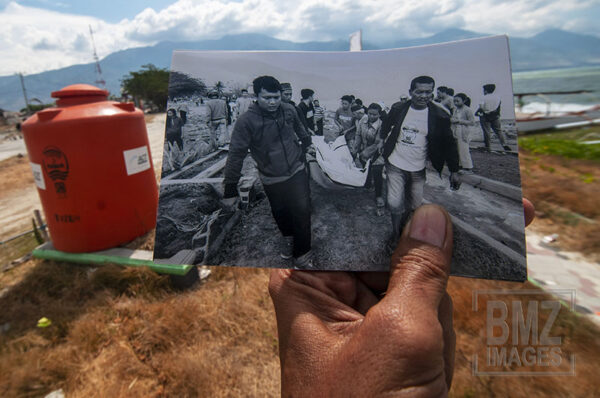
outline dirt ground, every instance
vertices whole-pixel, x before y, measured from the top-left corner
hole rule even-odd
[[[377,217],[373,192],[366,189],[352,189],[333,193],[311,182],[311,197],[314,205],[312,215],[313,249],[316,264],[319,269],[330,270],[339,269],[340,264],[358,270],[369,271],[388,270],[389,258],[385,253],[385,244],[391,235],[390,213],[386,210],[383,216]],[[281,237],[270,211],[268,200],[261,194],[262,199],[252,204],[250,209],[243,214],[240,223],[235,226],[210,264],[223,264],[239,266],[293,267],[292,260],[282,260],[279,255]],[[513,262],[502,253],[482,242],[473,240],[471,236],[457,228],[455,235],[456,249],[451,272],[460,275],[479,275],[484,277],[514,280],[525,279],[525,269]],[[489,230],[494,237],[504,239],[509,247],[524,253],[524,235],[519,231],[506,232],[497,225],[502,225],[506,218],[492,217],[484,211],[477,212],[471,211],[470,218],[459,212],[461,205],[456,205],[456,215],[468,222],[489,223]],[[446,188],[428,187],[426,197],[442,203],[451,201],[453,193]],[[492,207],[501,205],[491,201],[487,204]]]
[[[599,204],[600,192],[600,169],[598,162],[585,160],[567,159],[562,157],[547,155],[534,155],[522,150],[521,157],[521,171],[523,178],[523,194],[536,205],[536,219],[531,227],[537,232],[544,234],[558,234],[557,244],[564,250],[576,251],[585,254],[593,261],[600,261],[600,208]]]
[[[312,217],[313,249],[318,269],[339,269],[340,264],[357,269],[382,270],[388,268],[388,260],[384,253],[384,246],[391,233],[391,226],[388,213],[378,218],[375,214],[376,209],[374,193],[363,189],[353,189],[331,193],[311,182],[311,198],[314,203]],[[248,211],[243,214],[242,219],[225,241],[219,253],[214,259],[215,263],[242,266],[255,266],[259,264],[272,267],[293,267],[292,260],[282,260],[279,255],[281,236],[273,219],[268,201],[262,193],[263,199],[255,203]]]
[[[1,161],[0,162],[0,202],[0,240],[10,237],[32,228],[31,218],[33,217],[33,210],[37,208],[41,210],[41,205],[34,182],[33,177],[27,156],[15,156]]]
[[[519,173],[517,171],[519,168],[519,159],[516,153],[511,153],[504,154],[496,153],[489,153],[480,148],[470,150],[473,163],[473,172],[478,175],[494,180],[499,181],[513,185],[520,186],[521,182]],[[514,172],[507,172],[508,170]]]

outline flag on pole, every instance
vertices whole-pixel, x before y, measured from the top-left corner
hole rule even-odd
[[[360,30],[350,34],[350,51],[362,51],[362,31]]]

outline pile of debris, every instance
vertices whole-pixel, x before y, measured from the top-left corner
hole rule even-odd
[[[187,249],[203,249],[207,244],[206,240],[200,241],[199,237],[194,238],[198,234],[206,234],[220,214],[220,195],[211,184],[175,184],[161,186],[159,206],[160,210],[156,229],[155,258],[169,258],[181,251]],[[196,261],[202,261],[199,256]]]

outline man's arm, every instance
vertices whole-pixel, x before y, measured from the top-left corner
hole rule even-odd
[[[301,120],[299,114],[300,112],[294,112],[294,119],[293,124],[294,130],[298,138],[302,142],[302,147],[305,151],[312,143],[311,134],[307,130],[304,123]],[[300,109],[295,109],[298,111]]]
[[[453,136],[451,129],[450,118],[444,118],[439,122],[441,123],[440,128],[442,128],[442,136],[444,137],[445,159],[447,166],[451,173],[456,173],[459,169],[459,159],[457,145],[456,141]]]
[[[227,159],[224,171],[224,198],[229,198],[237,196],[237,185],[241,176],[241,171],[245,157],[246,157],[250,143],[250,127],[247,119],[242,116],[236,123],[233,130]]]
[[[312,127],[308,125],[308,121],[306,118],[307,106],[302,102],[300,102],[300,104],[296,106],[296,112],[300,121],[309,135],[311,135],[314,133],[311,128]]]
[[[391,109],[386,118],[382,122],[381,130],[379,135],[384,142],[390,132],[399,112],[400,107],[392,105]]]
[[[362,126],[359,122],[359,124],[356,130],[355,138],[353,147],[351,148],[350,149],[352,156],[355,157],[360,155],[361,144],[362,140]]]
[[[375,140],[373,144],[366,147],[363,151],[371,154],[371,159],[375,153],[383,148],[384,140],[381,138],[380,133],[381,125],[380,128],[377,132],[375,136]]]

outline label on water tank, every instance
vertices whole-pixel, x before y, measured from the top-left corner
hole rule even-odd
[[[41,189],[45,190],[46,188],[45,182],[41,166],[42,165],[30,162],[30,164],[32,171],[35,183],[39,189]]]
[[[127,175],[132,175],[146,170],[150,168],[150,160],[148,148],[147,146],[140,147],[129,150],[123,151],[127,173]]]

